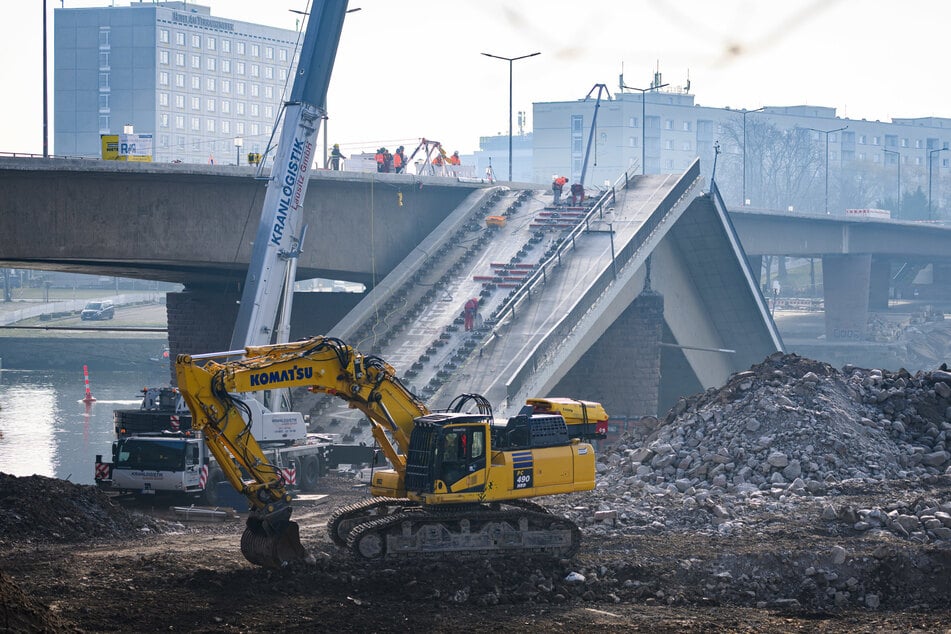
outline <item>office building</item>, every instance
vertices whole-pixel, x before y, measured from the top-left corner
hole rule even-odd
[[[211,15],[210,9],[190,2],[138,2],[126,7],[78,8],[57,8],[54,13],[54,88],[53,153],[62,156],[99,157],[101,134],[120,134],[129,125],[137,134],[153,134],[153,161],[166,162],[245,164],[248,152],[264,152],[296,62],[297,31],[254,24]]]

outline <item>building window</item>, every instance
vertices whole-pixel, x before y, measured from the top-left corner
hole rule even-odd
[[[921,157],[915,157],[914,160],[914,164],[918,166],[922,165],[922,161]]]
[[[903,148],[907,148],[908,146],[908,139],[906,138],[902,138],[900,144],[901,147]]]
[[[250,115],[254,117],[258,117],[260,112],[259,111],[259,105],[256,103],[251,103],[250,106]]]
[[[264,109],[264,114],[265,118],[269,119],[273,119],[274,115],[274,110],[273,106],[269,105],[266,105]]]
[[[199,110],[200,108],[200,97],[196,96],[192,96],[190,101],[192,110]]]
[[[185,57],[183,53],[179,52],[175,54],[175,62],[176,66],[183,67],[184,67],[185,63]]]
[[[639,139],[637,137],[631,136],[633,137],[629,137],[629,147],[638,147],[639,143]]]
[[[245,53],[245,43],[240,41],[236,43],[236,50],[237,54],[242,55],[246,54]]]
[[[100,93],[98,96],[99,110],[100,112],[104,111],[108,112],[110,107],[110,97],[109,93]]]
[[[231,102],[228,100],[222,100],[220,107],[222,114],[230,114],[231,110]]]
[[[168,29],[159,29],[159,42],[161,43],[168,44],[170,41],[170,33]]]
[[[159,63],[165,65],[169,65],[169,52],[166,50],[159,50]],[[103,58],[103,53],[100,53],[100,63],[102,66]],[[108,53],[106,53],[106,63],[108,66]]]
[[[224,53],[231,53],[231,39],[221,39],[221,51]]]
[[[916,139],[915,142],[915,148],[917,149],[921,149],[922,147],[922,143],[921,139]]]
[[[99,53],[99,69],[110,69],[110,53],[107,51],[103,51]],[[160,51],[160,62],[167,64],[168,62],[168,51]],[[163,59],[163,55],[164,53],[164,61]]]
[[[241,61],[236,61],[235,66],[235,70],[236,74],[240,75],[244,75],[245,73],[245,63]]]
[[[245,133],[245,127],[244,122],[240,121],[236,121],[238,122],[235,122],[235,133],[239,135],[244,135]]]
[[[209,132],[215,132],[215,128],[216,128],[215,124],[216,120],[211,118],[207,118],[209,119],[206,119],[206,131]]]
[[[283,68],[279,68],[279,77],[280,81],[285,81],[287,78],[287,69]]]
[[[669,170],[673,169],[674,165],[673,163],[674,163],[672,159],[667,159],[664,161],[665,169]]]
[[[98,118],[99,125],[99,129],[100,133],[109,133],[110,117],[107,115],[100,115]]]
[[[191,85],[192,89],[196,90],[200,90],[201,86],[200,79],[202,78],[198,75],[192,75],[191,78]]]
[[[175,107],[179,109],[184,109],[184,95],[178,94],[176,94],[175,97],[174,101],[175,103]]]
[[[684,121],[683,124],[683,131],[689,132],[692,131],[692,122],[690,121]]]
[[[252,83],[251,85],[250,83],[250,92],[251,96],[256,98],[260,96],[260,85],[256,83]]]
[[[872,145],[876,146],[880,145],[880,137],[878,136],[872,136]]]
[[[231,60],[225,59],[221,61],[221,73],[231,73]]]
[[[259,45],[255,44],[251,44],[250,49],[251,56],[256,58],[260,56],[260,50]]]
[[[215,112],[216,108],[216,100],[211,98],[206,100],[206,111],[211,112]]]
[[[201,68],[200,57],[199,55],[192,55],[191,58],[191,67],[194,69],[199,69]]]
[[[863,145],[867,144],[867,139],[866,135],[863,134],[858,136],[858,143],[862,145]]]
[[[273,86],[267,85],[265,87],[265,98],[268,99],[273,99]]]
[[[209,37],[207,38],[206,39],[206,49],[212,51],[216,50],[216,39],[213,37]]]
[[[175,86],[181,88],[185,88],[185,75],[181,73],[176,73],[175,78]]]
[[[664,129],[669,130],[673,130],[674,126],[673,120],[669,120],[669,119],[664,121]]]
[[[185,129],[185,117],[182,115],[175,115],[175,125],[176,129]]]
[[[175,34],[175,38],[176,44],[180,46],[184,46],[185,44],[185,34],[182,32],[176,32]]]
[[[241,101],[237,101],[235,104],[236,108],[236,114],[240,116],[246,115],[245,114],[245,102]]]
[[[177,136],[176,139],[176,143],[179,150],[184,150],[185,145],[186,141],[186,137],[182,136]]]
[[[169,126],[169,116],[167,113],[164,113],[160,114],[160,127],[163,128],[168,128]]]
[[[220,84],[221,88],[221,92],[228,94],[230,94],[231,90],[231,81],[227,79],[222,79]]]
[[[192,35],[191,42],[192,47],[195,48],[200,48],[201,46],[201,36],[196,34]]]
[[[192,117],[191,120],[191,129],[194,131],[200,131],[200,125],[201,119],[198,117]]]
[[[169,107],[169,92],[159,92],[159,105],[165,107]]]
[[[250,67],[250,76],[256,78],[260,76],[260,68],[258,64],[251,64]]]
[[[673,141],[671,140],[666,140],[664,144],[664,149],[667,150],[673,150]]]
[[[251,136],[258,136],[260,133],[260,125],[257,123],[251,123],[249,127]]]
[[[110,31],[109,27],[100,27],[99,32],[99,48],[108,48],[110,45]]]
[[[109,73],[105,72],[101,72],[99,75],[99,81],[98,86],[100,90],[110,90],[110,77]]]
[[[206,91],[213,92],[216,90],[216,79],[213,77],[206,77]]]
[[[274,58],[274,48],[270,46],[266,46],[268,47],[265,47],[265,58],[270,60]]]
[[[236,81],[236,94],[241,95],[245,95],[245,88],[246,84],[242,81],[238,81],[237,83]]]
[[[274,70],[272,66],[265,66],[264,69],[264,76],[266,79],[273,80],[274,76]]]
[[[583,122],[583,117],[580,115],[571,115],[571,129],[572,133],[582,132]]]
[[[864,161],[866,158],[866,156],[864,152],[859,152],[857,155],[858,160],[860,161]]]
[[[220,128],[222,133],[226,134],[230,133],[230,121],[228,120],[223,120],[222,119]]]
[[[206,57],[206,70],[211,71],[216,71],[217,65],[217,59],[213,57]]]
[[[945,158],[943,158],[941,163],[941,167],[946,168],[948,168],[950,163],[951,159]]]
[[[691,142],[689,141],[684,141],[682,145],[682,150],[685,151],[691,151]]]
[[[279,60],[283,62],[286,62],[288,58],[288,53],[287,49],[283,48],[281,48],[278,53],[279,55]]]

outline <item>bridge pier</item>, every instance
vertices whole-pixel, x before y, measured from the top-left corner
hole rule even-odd
[[[891,260],[885,257],[872,257],[871,261],[869,293],[869,308],[876,309],[884,310],[888,308],[891,276]]]
[[[649,415],[658,416],[661,375],[661,344],[664,324],[664,296],[651,290],[640,294],[564,377],[550,393],[556,395],[585,394],[585,398],[601,402],[613,418],[636,418]]]
[[[175,377],[174,360],[177,354],[196,354],[223,351],[230,349],[232,332],[237,315],[240,293],[238,289],[228,290],[217,288],[193,287],[180,292],[171,292],[167,294],[168,339],[170,352],[172,385],[176,384]],[[360,293],[330,292],[296,292],[294,296],[291,324],[290,341],[323,334],[339,321],[365,296]]]
[[[826,335],[827,340],[864,340],[867,332],[872,261],[871,255],[823,255],[823,275]]]

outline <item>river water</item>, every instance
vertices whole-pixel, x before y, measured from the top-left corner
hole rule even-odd
[[[97,401],[87,406],[82,400],[85,392],[82,365],[75,371],[0,370],[0,472],[21,476],[36,474],[64,479],[80,484],[93,484],[95,455],[100,454],[111,461],[111,442],[114,437],[112,410],[139,407],[142,387],[167,385],[169,374],[165,364],[155,362],[154,368],[132,371],[100,371],[90,368],[90,391]]]

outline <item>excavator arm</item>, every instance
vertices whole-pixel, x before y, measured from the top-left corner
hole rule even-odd
[[[296,524],[290,521],[290,498],[279,470],[270,463],[250,431],[251,411],[236,394],[281,388],[308,387],[313,391],[337,396],[365,414],[371,422],[374,437],[398,473],[403,474],[414,419],[430,413],[427,407],[401,383],[392,366],[375,356],[364,356],[340,340],[325,336],[292,343],[249,347],[242,351],[177,356],[176,369],[179,390],[192,413],[194,430],[200,431],[231,485],[247,497],[252,509],[242,543],[243,554],[254,563],[272,566],[303,556]],[[223,360],[240,354],[245,358],[231,361]]]

